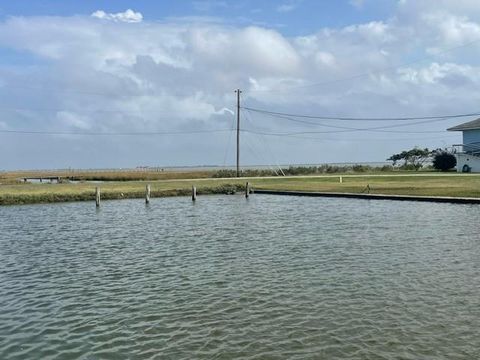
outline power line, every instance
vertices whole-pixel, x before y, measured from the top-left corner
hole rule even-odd
[[[231,144],[231,140],[234,129],[235,122],[235,118],[232,119],[232,125],[231,123],[232,129],[229,133],[229,135],[226,148],[225,151],[224,157],[223,166],[226,166],[226,163],[229,152],[230,144]]]
[[[273,160],[281,173],[284,177],[285,175],[283,171],[279,165],[273,152],[270,147],[268,143],[267,138],[262,135],[260,135],[262,141],[259,142],[264,146],[264,147],[270,155]],[[246,111],[245,116],[246,114],[245,118],[252,127],[254,128],[253,122],[250,118],[250,113]]]
[[[278,112],[248,107],[241,107],[246,110],[264,114],[303,118],[325,120],[353,121],[401,121],[422,120],[445,119],[460,118],[464,117],[479,116],[480,112],[467,113],[461,114],[448,115],[426,116],[400,117],[341,117],[321,115],[311,115],[297,114]]]
[[[0,133],[15,134],[21,134],[44,135],[64,135],[87,136],[140,136],[163,135],[176,135],[187,134],[210,133],[214,133],[231,131],[234,129],[214,129],[212,130],[204,130],[182,131],[149,132],[79,132],[57,131],[41,131],[19,130],[0,130]]]
[[[417,138],[419,137],[399,138],[328,138],[308,136],[297,135],[296,133],[273,133],[259,130],[243,129],[242,131],[249,133],[267,136],[273,136],[294,138],[303,139],[325,141],[336,141],[334,142],[343,141],[367,141],[371,142],[378,141],[406,141],[410,140],[414,141],[421,140],[443,140],[450,139],[457,136],[455,135],[447,135],[440,137],[425,137]]]
[[[158,96],[158,93],[141,94],[135,93],[136,94],[129,93],[131,94],[110,93],[98,92],[94,91],[82,90],[78,90],[65,88],[61,88],[52,86],[38,86],[18,85],[14,85],[2,84],[5,86],[0,86],[0,89],[5,88],[8,86],[8,90],[15,89],[25,89],[42,91],[46,91],[56,93],[72,93],[76,94],[89,95],[109,97],[139,97]]]
[[[156,110],[127,110],[105,109],[76,109],[54,108],[31,108],[8,106],[0,106],[0,110],[13,111],[21,111],[44,112],[75,112],[86,113],[84,112],[91,113],[159,113],[162,111]]]
[[[448,118],[438,118],[408,123],[404,123],[391,125],[371,127],[367,128],[358,128],[342,126],[335,125],[331,125],[320,123],[301,120],[296,119],[286,116],[275,115],[271,114],[266,114],[276,118],[280,118],[289,121],[304,123],[324,127],[338,129],[342,129],[335,131],[329,131],[321,132],[323,131],[311,132],[300,132],[300,134],[309,133],[335,133],[357,131],[365,131],[388,132],[415,133],[418,132],[412,131],[393,131],[383,130],[386,129],[410,126],[424,124],[441,121],[448,120]],[[435,132],[437,131],[419,131],[418,133],[427,133]]]
[[[275,133],[262,131],[258,131],[246,129],[242,129],[241,131],[274,136],[285,136],[311,134],[323,134],[342,133],[359,131],[372,132],[393,133],[416,134],[420,134],[425,133],[423,134],[434,133],[443,133],[446,131],[403,131],[399,130],[395,131],[396,130],[366,129],[359,129],[331,131],[305,131],[299,132],[279,133]]]

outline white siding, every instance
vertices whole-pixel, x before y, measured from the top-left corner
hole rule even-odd
[[[457,172],[462,172],[463,166],[467,165],[471,168],[471,172],[480,172],[480,156],[471,155],[462,153],[458,153],[456,154],[457,162]]]

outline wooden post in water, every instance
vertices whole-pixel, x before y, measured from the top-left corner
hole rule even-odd
[[[197,196],[196,187],[194,186],[192,186],[192,201],[196,201]]]
[[[245,197],[248,198],[249,198],[250,188],[250,186],[249,182],[246,182],[245,189]]]
[[[148,184],[146,185],[146,189],[145,200],[146,204],[149,204],[150,200],[151,189],[150,184]]]
[[[100,187],[96,187],[96,207],[99,207],[100,205],[100,201],[101,197],[100,192]]]

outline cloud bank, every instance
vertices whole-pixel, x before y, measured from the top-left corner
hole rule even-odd
[[[277,30],[258,26],[235,26],[219,23],[175,21],[149,22],[133,10],[112,14],[99,10],[89,16],[55,17],[11,17],[0,23],[0,47],[32,59],[30,64],[0,64],[1,128],[58,131],[123,132],[148,132],[231,129],[234,124],[235,88],[243,89],[242,100],[246,106],[295,113],[369,117],[449,114],[477,111],[480,98],[480,11],[475,1],[417,1],[402,0],[396,5],[395,14],[389,19],[334,28],[319,27],[316,32],[302,36],[287,37]],[[13,153],[0,167],[8,168],[57,167],[121,167],[143,165],[181,165],[233,163],[233,145],[229,131],[196,135],[149,136],[137,137],[35,136],[1,134],[0,151]],[[455,135],[441,132],[458,121],[446,121],[396,129],[416,133],[356,132],[332,132],[332,126],[371,127],[372,123],[341,124],[329,122],[316,126],[246,112],[242,116],[242,129],[266,133],[311,132],[306,138],[284,137],[242,133],[244,163],[302,163],[382,161],[392,153],[414,145],[440,147],[460,141]]]

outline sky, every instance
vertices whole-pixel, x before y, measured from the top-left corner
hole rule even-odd
[[[241,89],[241,163],[266,165],[385,161],[392,154],[414,147],[444,148],[461,142],[461,134],[444,131],[447,127],[475,119],[476,115],[454,118],[407,120],[379,119],[480,113],[480,8],[477,0],[347,0],[332,1],[296,0],[275,1],[225,0],[145,1],[110,0],[94,1],[24,1],[0,3],[0,169],[128,168],[140,166],[160,166],[231,165],[235,163],[236,89]]]

